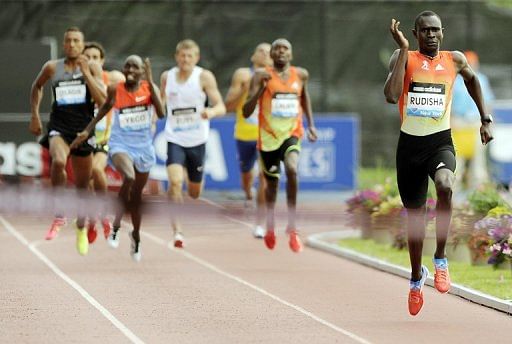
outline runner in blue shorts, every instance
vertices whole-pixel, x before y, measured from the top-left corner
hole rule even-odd
[[[97,115],[84,131],[79,133],[72,145],[78,145],[81,141],[85,140],[96,124],[113,108],[113,119],[112,130],[109,142],[109,154],[117,171],[121,173],[123,180],[119,195],[122,205],[117,212],[113,225],[113,229],[108,238],[108,243],[115,248],[119,245],[118,233],[124,211],[130,211],[134,231],[129,234],[132,241],[130,254],[135,261],[140,261],[141,257],[140,243],[141,205],[142,192],[148,178],[150,169],[156,161],[151,130],[153,109],[159,118],[164,117],[164,109],[159,95],[159,91],[153,81],[149,58],[144,61],[137,55],[131,55],[126,59],[123,71],[127,82],[121,82],[116,85],[109,86],[106,102],[99,110]],[[140,80],[145,72],[146,80]]]

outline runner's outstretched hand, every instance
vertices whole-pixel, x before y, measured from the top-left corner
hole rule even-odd
[[[400,22],[395,19],[392,19],[390,29],[391,35],[392,33],[393,38],[398,45],[400,49],[408,49],[409,47],[409,43],[407,39],[404,35],[399,29]]]

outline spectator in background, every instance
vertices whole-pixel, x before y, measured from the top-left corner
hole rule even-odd
[[[479,111],[473,100],[467,90],[462,77],[458,75],[455,81],[453,90],[452,113],[452,134],[457,155],[456,189],[471,189],[488,180],[488,175],[485,156],[485,146],[480,144],[480,136],[477,129],[481,126]],[[488,78],[479,71],[479,59],[477,54],[473,51],[465,51],[464,54],[469,64],[477,76],[480,83],[483,97],[487,107],[495,99]],[[490,112],[488,108],[486,112]]]

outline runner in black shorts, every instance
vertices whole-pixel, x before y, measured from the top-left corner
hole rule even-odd
[[[384,88],[385,99],[390,103],[398,103],[401,121],[400,133],[396,161],[398,185],[403,204],[407,210],[408,247],[411,264],[411,275],[408,302],[409,313],[414,316],[421,310],[423,303],[423,286],[429,274],[427,267],[422,264],[422,252],[425,233],[426,200],[429,175],[434,182],[437,196],[436,211],[436,249],[433,260],[435,270],[434,285],[439,292],[444,293],[448,292],[451,284],[448,269],[448,262],[445,256],[445,249],[452,213],[452,197],[455,178],[455,154],[451,137],[450,120],[452,89],[457,73],[463,77],[466,87],[479,110],[482,125],[480,129],[481,143],[486,144],[493,139],[490,128],[492,117],[484,112],[485,106],[478,77],[468,64],[464,55],[458,51],[441,51],[440,46],[443,39],[443,30],[440,17],[432,11],[423,11],[415,19],[413,33],[418,43],[418,50],[409,52],[409,41],[399,29],[399,22],[392,18],[390,31],[399,48],[393,54],[389,63],[389,73]]]
[[[51,181],[54,188],[64,187],[67,178],[65,168],[68,157],[70,154],[77,189],[87,190],[91,174],[93,143],[92,132],[91,139],[83,143],[75,149],[70,150],[69,146],[74,139],[77,133],[82,131],[92,119],[94,115],[94,103],[103,104],[106,94],[101,77],[101,69],[98,64],[92,63],[82,54],[84,46],[84,35],[78,28],[73,27],[66,30],[64,36],[64,48],[65,58],[46,62],[32,85],[31,94],[31,107],[32,115],[29,130],[35,135],[40,135],[42,131],[39,109],[44,85],[50,80],[52,84],[53,101],[47,135],[43,139],[41,143],[49,148],[51,160]],[[88,241],[85,229],[85,214],[81,214],[76,221],[77,249],[82,256],[88,253]],[[59,230],[66,222],[64,217],[57,215],[46,235],[47,240],[53,239],[57,234]]]
[[[398,143],[396,159],[398,187],[403,204],[407,208],[419,208],[426,203],[428,184],[428,176],[435,182],[435,173],[440,169],[447,169],[454,173],[456,165],[455,153],[450,130],[446,130],[432,135],[418,137],[401,132]]]
[[[296,136],[292,136],[287,138],[277,150],[271,151],[259,151],[261,161],[261,165],[264,172],[265,178],[274,180],[279,179],[280,173],[280,167],[281,161],[285,161],[285,158],[287,154],[293,151],[300,153],[300,147],[299,140]]]

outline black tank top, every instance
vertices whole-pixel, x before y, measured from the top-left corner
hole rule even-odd
[[[52,80],[53,103],[48,126],[48,130],[55,130],[63,134],[70,134],[74,136],[78,132],[83,130],[94,117],[94,104],[88,87],[79,66],[71,72],[65,70],[64,59],[57,60],[56,70]]]

